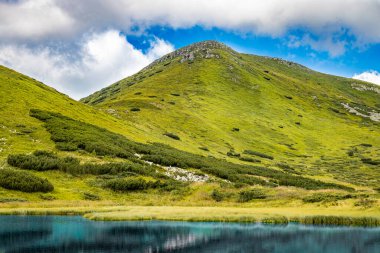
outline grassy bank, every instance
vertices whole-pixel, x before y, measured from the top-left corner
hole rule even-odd
[[[346,209],[341,207],[331,208],[301,208],[291,207],[287,208],[275,207],[264,208],[262,207],[217,207],[173,206],[120,206],[104,205],[108,203],[89,204],[91,203],[81,202],[81,206],[75,206],[76,202],[64,207],[53,206],[37,207],[7,207],[0,208],[0,215],[82,215],[86,218],[97,221],[150,220],[184,221],[231,222],[257,222],[277,224],[285,224],[289,222],[299,222],[303,224],[318,225],[370,226],[380,226],[380,209]]]
[[[380,226],[380,211],[370,210],[363,212],[363,210],[329,209],[318,208],[312,209],[288,208],[252,208],[230,207],[193,207],[171,206],[150,206],[146,207],[138,206],[128,207],[123,211],[99,212],[90,213],[83,215],[88,219],[105,221],[126,220],[158,220],[181,221],[207,221],[230,222],[257,222],[281,224],[292,222],[298,222],[306,224],[321,225],[341,225],[376,226]]]

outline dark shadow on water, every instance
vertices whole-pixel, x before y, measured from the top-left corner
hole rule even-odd
[[[319,227],[291,224],[284,226],[253,224],[219,223],[160,222],[156,221],[138,222],[95,222],[86,220],[80,217],[40,216],[0,216],[0,253],[42,253],[47,252],[51,253],[100,252],[116,252],[182,252],[186,253],[221,252],[296,253],[301,252],[322,253],[380,253],[380,228]]]

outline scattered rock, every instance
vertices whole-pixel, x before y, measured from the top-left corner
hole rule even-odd
[[[363,91],[370,91],[374,92],[378,94],[380,94],[380,88],[378,88],[374,86],[372,86],[368,84],[368,85],[356,83],[351,83],[351,87],[356,90]]]
[[[359,112],[359,110],[363,111],[363,110],[357,107],[352,107],[347,103],[341,103],[341,104],[349,113],[354,114],[361,117],[366,118],[368,118],[372,120],[373,121],[380,122],[380,113],[374,111],[366,112],[368,115],[365,114],[361,112]]]

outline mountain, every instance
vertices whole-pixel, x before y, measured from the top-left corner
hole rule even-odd
[[[298,64],[280,59],[238,53],[225,45],[214,41],[204,41],[180,49],[157,60],[136,74],[119,81],[81,100],[83,102],[105,111],[126,122],[131,122],[139,128],[148,131],[151,138],[188,151],[225,158],[237,161],[251,151],[262,153],[274,157],[275,162],[265,159],[260,159],[262,164],[272,165],[279,162],[289,164],[307,174],[322,176],[329,172],[337,179],[353,183],[378,185],[380,177],[379,171],[374,169],[378,164],[380,153],[380,88],[372,84],[356,80],[319,73]],[[169,137],[164,133],[172,133],[178,140]]]
[[[38,81],[4,67],[0,68],[0,207],[11,202],[31,202],[24,205],[69,206],[89,205],[87,201],[97,201],[98,205],[220,205],[250,205],[315,207],[322,203],[327,206],[341,204],[350,208],[371,208],[379,202],[380,164],[379,88],[369,83],[319,73],[298,64],[280,59],[241,54],[223,44],[213,41],[204,41],[180,49],[157,60],[133,76],[124,79],[78,102]]]

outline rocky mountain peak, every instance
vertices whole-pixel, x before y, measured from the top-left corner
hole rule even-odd
[[[217,41],[211,40],[207,40],[199,42],[183,47],[156,60],[145,69],[148,69],[157,64],[168,61],[178,58],[181,63],[188,61],[192,61],[197,58],[201,59],[202,58],[206,59],[217,58],[221,58],[217,50],[225,50],[231,53],[236,54],[236,52],[226,45]]]

